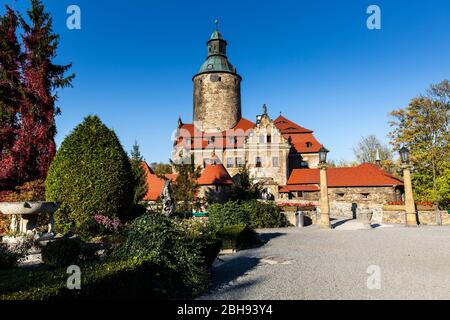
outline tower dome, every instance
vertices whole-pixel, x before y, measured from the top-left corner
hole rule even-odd
[[[230,63],[226,54],[227,43],[218,29],[216,19],[216,28],[207,42],[208,52],[207,58],[200,68],[198,73],[193,77],[194,87],[194,122],[202,131],[213,130],[223,131],[234,127],[241,118],[241,108],[240,85],[242,78],[238,75],[235,67]]]

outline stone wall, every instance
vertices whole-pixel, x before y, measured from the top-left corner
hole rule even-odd
[[[382,223],[405,224],[405,211],[390,211],[384,210],[382,218]],[[424,225],[436,225],[435,220],[435,211],[418,211],[417,215],[418,217],[419,224]],[[441,220],[443,225],[450,225],[450,214],[446,211],[440,211]]]
[[[199,197],[204,199],[209,203],[223,203],[227,201],[230,193],[231,187],[227,185],[219,185],[217,186],[213,185],[210,185],[206,186],[200,186],[198,195]]]
[[[224,131],[233,128],[241,118],[240,76],[229,73],[206,73],[197,75],[194,79],[194,123],[198,122],[202,131],[215,130]]]

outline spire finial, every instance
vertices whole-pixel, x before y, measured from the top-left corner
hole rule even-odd
[[[214,20],[215,26],[215,30],[218,31],[218,28],[219,20],[217,19]]]
[[[376,158],[375,160],[377,165],[380,165],[381,163],[381,161],[380,152],[378,148],[376,150],[376,154],[375,158]]]
[[[265,104],[264,103],[262,109],[263,107],[263,114],[266,115],[267,115],[267,105]]]

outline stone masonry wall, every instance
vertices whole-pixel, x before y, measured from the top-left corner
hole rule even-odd
[[[219,131],[224,131],[234,127],[241,118],[240,78],[236,75],[225,73],[206,73],[198,75],[194,79],[194,122],[200,122],[202,131],[219,129]]]
[[[383,211],[382,223],[405,224],[405,211],[389,211],[385,210],[387,211]],[[436,225],[435,220],[435,211],[418,211],[418,216],[419,224],[424,225]],[[440,211],[442,225],[450,225],[450,214],[446,211]]]

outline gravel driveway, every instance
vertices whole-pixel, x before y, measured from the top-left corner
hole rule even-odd
[[[450,227],[426,227],[412,228],[400,226],[379,227],[371,230],[360,230],[354,221],[338,221],[339,227],[333,230],[322,230],[317,227],[272,229],[260,230],[261,237],[268,243],[259,248],[241,251],[233,255],[221,256],[222,262],[216,262],[213,268],[213,281],[211,292],[199,299],[385,299],[450,299]],[[367,287],[368,278],[371,278],[372,290]],[[368,269],[375,274],[369,274]]]

